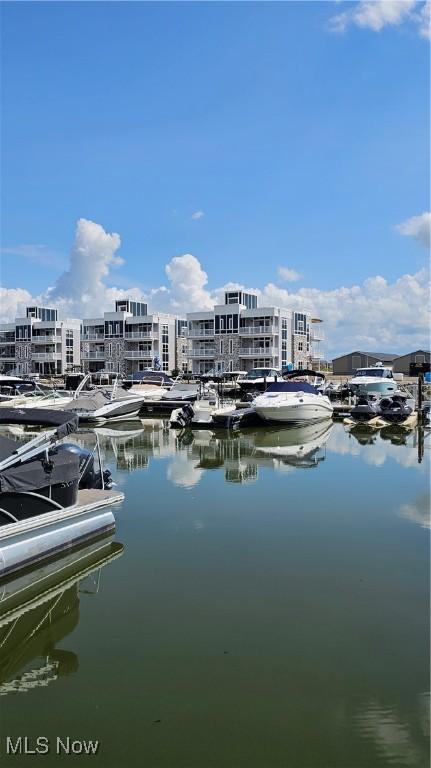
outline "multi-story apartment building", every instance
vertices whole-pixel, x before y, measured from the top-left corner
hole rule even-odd
[[[306,368],[310,362],[310,314],[306,312],[299,312],[273,306],[267,307],[258,307],[257,295],[240,291],[226,291],[224,304],[215,306],[212,311],[188,313],[189,369],[194,373],[214,373],[238,370],[250,370],[254,368],[274,368],[279,369],[291,363],[298,368]]]
[[[160,365],[162,371],[173,371],[177,366],[177,331],[185,321],[181,321],[173,315],[161,313],[148,314],[148,305],[144,302],[137,302],[126,299],[115,300],[115,312],[105,312],[102,317],[87,318],[82,321],[81,338],[81,354],[83,370],[93,372],[102,370],[119,372],[127,375],[131,373]]]
[[[324,359],[324,352],[320,344],[325,341],[325,334],[322,328],[322,320],[312,316],[310,327],[310,355],[312,367],[319,370],[321,364]]]
[[[38,373],[44,375],[62,374],[80,364],[80,321],[72,319],[58,320],[58,309],[36,306],[26,307],[26,317],[16,318],[13,323],[0,325],[0,369],[5,373],[13,371],[19,374]]]

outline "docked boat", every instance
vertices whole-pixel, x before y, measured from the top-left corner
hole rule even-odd
[[[67,410],[78,415],[80,423],[95,423],[99,424],[108,421],[129,420],[137,416],[146,398],[146,394],[136,394],[119,386],[117,378],[111,390],[103,389],[95,389],[88,391],[83,391],[86,382],[85,378],[76,391],[72,400],[67,406]]]
[[[252,402],[252,406],[262,420],[272,422],[281,422],[289,424],[303,424],[324,419],[331,418],[333,413],[333,407],[328,397],[319,390],[319,380],[325,381],[324,374],[310,370],[299,369],[290,372],[285,376],[285,380],[275,382],[269,386],[263,394],[256,397]],[[298,377],[313,377],[313,385],[308,381],[298,380]]]
[[[239,376],[236,383],[238,384],[240,394],[243,395],[256,392],[264,392],[270,384],[276,382],[282,378],[280,371],[270,368],[256,368],[249,371],[243,376]]]
[[[122,385],[124,389],[135,389],[141,386],[149,386],[160,389],[167,390],[171,388],[174,382],[174,380],[166,373],[162,371],[156,371],[149,369],[142,371],[138,371],[122,379]]]
[[[357,369],[353,378],[348,381],[348,387],[353,394],[362,395],[373,393],[380,395],[381,397],[395,394],[397,387],[397,382],[394,377],[392,369],[380,363],[373,366]]]
[[[0,424],[15,424],[40,425],[45,429],[28,442],[13,440],[4,436],[0,437],[0,577],[71,547],[97,533],[111,530],[115,523],[110,506],[124,498],[123,494],[113,490],[110,473],[102,468],[97,440],[92,452],[73,444],[63,444],[62,440],[78,428],[77,415],[63,411],[51,411],[43,409],[0,409]],[[95,467],[94,458],[97,451],[100,465]]]

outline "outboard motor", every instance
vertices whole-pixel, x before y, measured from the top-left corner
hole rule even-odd
[[[87,449],[72,443],[63,443],[57,447],[57,451],[66,451],[79,456],[79,472],[80,474],[79,489],[102,489],[102,469],[96,471],[94,465],[94,456],[92,452]],[[111,489],[113,483],[110,470],[103,470],[103,484],[106,489]]]
[[[170,426],[176,428],[182,428],[187,426],[191,423],[194,416],[194,411],[192,403],[186,403],[183,407],[172,412],[170,422]]]

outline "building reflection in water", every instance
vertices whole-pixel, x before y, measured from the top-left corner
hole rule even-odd
[[[112,542],[112,536],[96,540],[60,558],[45,563],[34,569],[4,580],[0,584],[0,696],[21,692],[45,686],[59,678],[76,672],[79,665],[78,657],[71,651],[55,648],[58,644],[74,630],[79,622],[80,594],[99,591],[101,569],[123,553],[123,545]]]

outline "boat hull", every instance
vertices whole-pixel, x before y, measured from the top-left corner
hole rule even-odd
[[[255,411],[262,420],[277,423],[283,423],[295,425],[305,425],[311,422],[317,422],[322,420],[331,418],[333,411],[332,406],[318,403],[300,403],[296,404],[288,404],[280,406],[272,405],[255,405]]]
[[[115,521],[112,511],[108,505],[122,500],[124,494],[113,492],[84,491],[82,499],[87,499],[81,504],[78,496],[78,505],[66,509],[56,510],[21,521],[3,526],[0,530],[0,579],[4,576],[55,555],[60,552],[71,548],[95,536],[109,533],[115,529]]]

